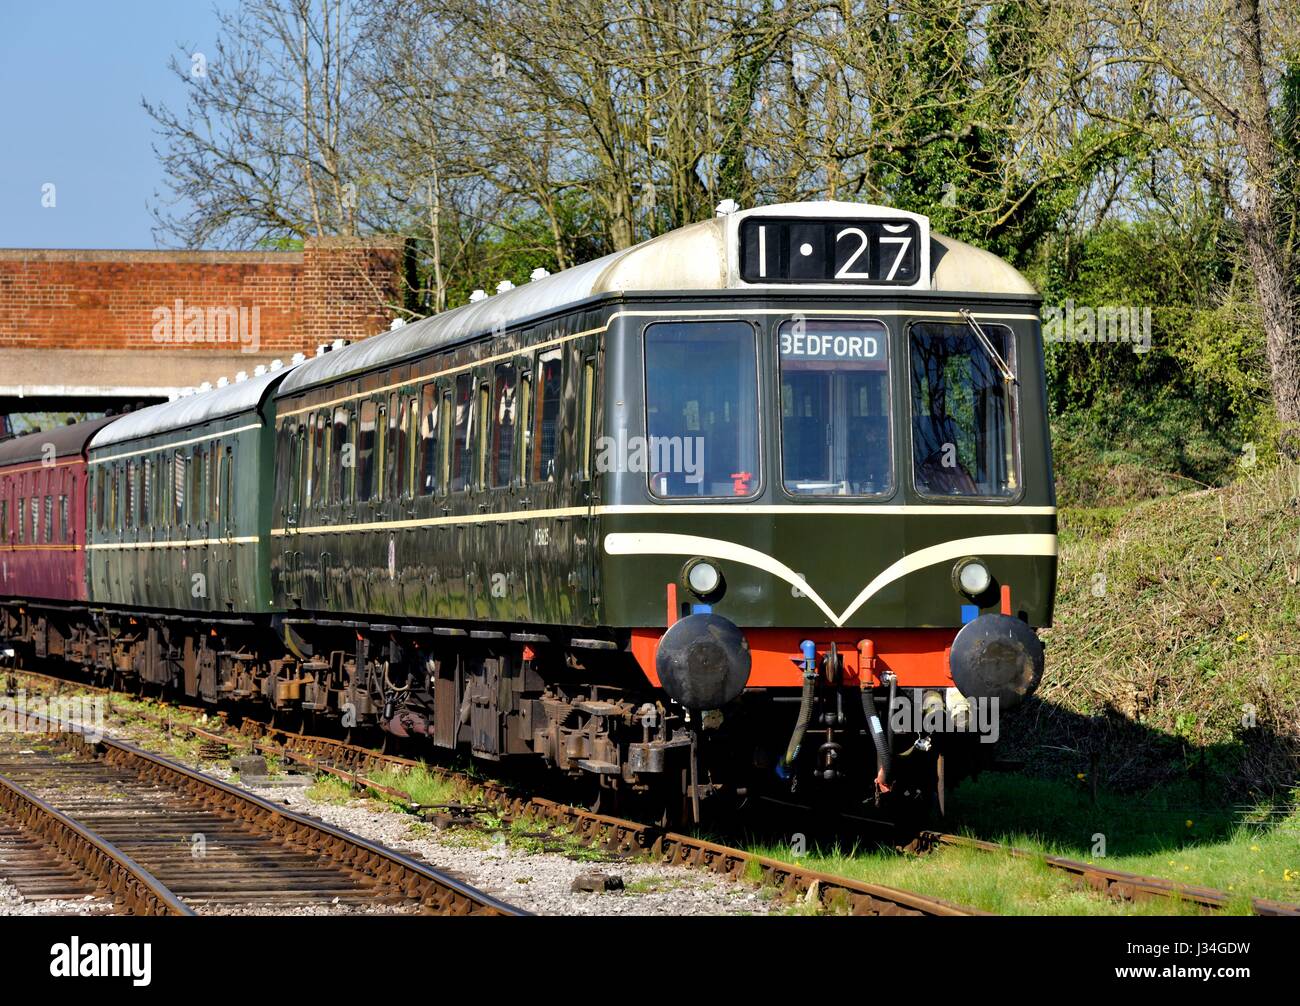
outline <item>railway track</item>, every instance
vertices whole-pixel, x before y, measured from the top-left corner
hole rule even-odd
[[[1176,900],[1197,905],[1206,910],[1220,911],[1228,907],[1233,900],[1230,894],[1213,888],[1180,884],[1160,878],[1109,869],[1089,863],[1053,856],[965,836],[931,831],[922,831],[913,844],[910,850],[923,853],[942,847],[962,848],[1042,862],[1055,871],[1068,875],[1079,885],[1116,898],[1133,901],[1157,899]],[[1253,897],[1250,902],[1253,915],[1270,917],[1300,917],[1300,905]]]
[[[422,863],[351,834],[277,806],[254,795],[126,743],[108,738],[93,743],[64,724],[47,721],[48,735],[10,734],[0,746],[0,789],[12,819],[40,844],[53,847],[87,879],[110,893],[119,910],[134,914],[199,914],[384,912],[397,914],[516,915],[528,914]]]
[[[460,780],[481,791],[484,802],[510,816],[526,815],[568,830],[589,845],[615,855],[645,855],[665,863],[691,866],[734,877],[746,876],[779,890],[785,897],[808,897],[811,890],[828,910],[873,915],[979,915],[979,910],[905,891],[829,875],[698,838],[516,792],[502,783],[471,778],[461,773],[327,737],[294,733],[245,717],[238,730],[210,730],[176,723],[172,726],[213,743],[230,744],[242,740],[256,750],[411,804],[410,795],[372,780],[366,773],[385,768],[422,768],[443,778]],[[1222,911],[1235,901],[1227,892],[1102,867],[954,834],[924,830],[907,850],[922,853],[942,847],[959,847],[1042,862],[1083,886],[1114,898],[1133,901],[1159,898],[1196,904],[1208,912]],[[1254,897],[1250,902],[1252,913],[1261,916],[1298,916],[1300,905]],[[27,675],[61,684],[77,684],[57,677],[22,671]],[[79,685],[109,694],[111,690]]]

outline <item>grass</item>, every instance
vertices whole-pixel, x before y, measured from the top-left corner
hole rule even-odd
[[[1003,735],[1038,772],[1063,777],[1090,770],[1095,756],[1104,786],[1135,792],[1194,779],[1239,801],[1253,794],[1287,792],[1300,781],[1300,465],[1285,464],[1244,476],[1227,488],[1189,492],[1126,506],[1062,510],[1060,522],[1061,559],[1054,627],[1044,633],[1049,664],[1038,697],[1008,721]]]
[[[350,784],[335,776],[327,774],[320,774],[314,784],[305,791],[307,796],[314,801],[337,805],[347,804],[356,798]]]
[[[382,786],[402,791],[411,797],[411,802],[419,806],[427,807],[450,803],[472,803],[472,797],[464,783],[457,779],[445,777],[421,765],[414,767],[402,767],[380,768],[369,771],[366,775],[367,779]]]

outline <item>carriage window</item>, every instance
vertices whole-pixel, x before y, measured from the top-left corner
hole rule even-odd
[[[228,445],[223,456],[224,472],[223,481],[219,491],[224,493],[225,518],[227,531],[233,527],[235,522],[235,503],[233,491],[233,476],[234,462],[233,455],[234,445]]]
[[[407,491],[405,459],[407,455],[405,413],[403,399],[396,393],[392,393],[389,400],[388,419],[389,426],[386,464],[388,472],[387,480],[392,499],[401,499]]]
[[[582,468],[583,478],[589,479],[592,475],[591,466],[595,381],[595,369],[593,360],[588,359],[583,366],[583,410],[582,431],[583,435],[582,454]]]
[[[479,395],[477,449],[477,463],[475,488],[483,488],[487,487],[488,452],[491,418],[491,390],[489,382],[485,381],[479,385]]]
[[[9,535],[9,505],[7,499],[0,499],[0,543],[8,543]]]
[[[328,420],[323,412],[311,418],[312,435],[311,459],[308,472],[306,490],[307,506],[318,506],[325,501],[325,473],[327,462],[328,448]]]
[[[759,482],[759,450],[756,347],[755,328],[744,321],[655,323],[645,329],[645,356],[647,423],[646,464],[651,492],[660,497],[751,497],[757,490]]]
[[[53,539],[53,531],[54,501],[52,496],[46,495],[44,499],[43,539],[43,543],[48,544],[52,543]]]
[[[910,336],[912,409],[915,483],[919,493],[936,496],[1012,497],[1019,491],[1018,458],[1014,387],[1004,380],[995,361],[973,331],[965,325],[925,323],[912,326]],[[981,326],[997,353],[1015,370],[1013,333],[1000,325]]]
[[[494,487],[508,486],[511,482],[514,444],[517,419],[517,381],[516,368],[511,364],[501,364],[496,367],[491,455],[492,483]]]
[[[57,540],[61,543],[69,543],[70,524],[69,523],[69,497],[61,494],[58,498],[58,535]]]
[[[26,498],[20,496],[17,500],[16,518],[17,534],[17,543],[23,544],[26,539],[25,524],[26,526]]]
[[[208,512],[211,519],[216,527],[220,525],[225,466],[228,465],[228,458],[221,450],[221,444],[219,440],[214,443],[210,453]]]
[[[360,410],[356,465],[356,499],[360,502],[369,501],[372,497],[374,489],[377,444],[376,446],[378,413],[376,402],[368,400],[361,403]]]
[[[136,510],[136,500],[137,486],[136,465],[134,461],[128,461],[126,468],[126,501],[124,509],[124,526],[130,528],[134,526],[134,518]]]
[[[886,327],[877,321],[812,321],[801,319],[783,322],[778,330],[781,376],[781,415],[783,485],[789,494],[855,496],[882,494],[892,489],[892,465],[890,439],[888,339]]]
[[[562,350],[557,348],[541,353],[538,358],[537,401],[535,430],[532,447],[532,480],[536,482],[555,481],[555,459],[559,416],[562,399]]]
[[[331,436],[331,461],[329,475],[329,491],[326,502],[331,504],[343,502],[347,481],[344,476],[345,459],[349,465],[355,461],[350,452],[344,450],[349,441],[349,428],[350,414],[347,408],[339,407],[334,412]]]
[[[439,462],[438,448],[439,438],[439,402],[437,394],[437,387],[433,382],[424,386],[421,392],[420,411],[418,465],[418,494],[423,495],[430,495],[438,488]]]
[[[139,517],[140,526],[145,526],[149,524],[151,519],[151,509],[153,482],[153,471],[152,460],[146,456],[141,463],[141,483]]]
[[[172,484],[174,522],[182,525],[185,521],[185,492],[188,458],[184,453],[178,451],[174,453]]]
[[[517,476],[521,483],[527,480],[532,436],[530,425],[532,393],[532,376],[526,371],[520,375],[517,403],[516,425],[521,439],[517,453],[518,461],[516,465]]]
[[[473,471],[473,457],[470,445],[473,433],[475,406],[473,398],[473,377],[468,374],[461,374],[455,381],[455,416],[451,446],[451,471],[450,492],[463,491],[470,485]]]

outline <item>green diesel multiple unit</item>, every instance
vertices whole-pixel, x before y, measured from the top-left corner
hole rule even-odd
[[[728,213],[561,272],[269,374],[138,413],[106,427],[93,441],[88,574],[100,668],[204,697],[264,701],[288,715],[326,716],[484,758],[537,757],[611,795],[634,795],[677,807],[800,787],[814,799],[930,799],[977,762],[1001,715],[1035,690],[1043,668],[1035,630],[1051,622],[1056,566],[1056,524],[1037,294],[1015,270],[994,256],[930,232],[926,217],[871,205],[813,201]]]

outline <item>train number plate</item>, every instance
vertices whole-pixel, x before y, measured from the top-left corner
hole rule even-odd
[[[741,280],[752,283],[799,283],[888,285],[909,286],[920,281],[920,228],[911,219],[858,219],[758,218],[742,220],[739,231]]]

